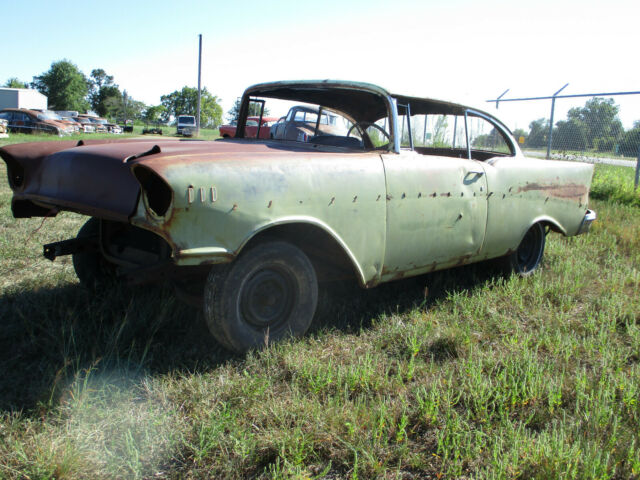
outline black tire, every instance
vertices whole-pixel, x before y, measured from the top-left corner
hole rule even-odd
[[[210,331],[223,346],[239,354],[290,337],[300,337],[307,331],[313,319],[318,299],[318,286],[315,270],[308,258],[297,246],[281,241],[269,241],[258,245],[244,253],[233,263],[225,267],[213,269],[208,277],[204,294],[204,313]]]
[[[97,246],[100,230],[100,220],[96,218],[91,218],[82,226],[78,233],[76,238],[86,238],[93,237],[96,241],[96,248],[92,248],[77,252],[72,255],[74,269],[81,285],[92,290],[108,285],[114,282],[116,272],[115,265],[107,261],[102,254]]]
[[[542,260],[545,246],[546,235],[544,226],[540,223],[535,223],[527,232],[515,252],[505,258],[507,268],[512,272],[516,273],[521,276],[528,276],[534,273],[538,268]]]

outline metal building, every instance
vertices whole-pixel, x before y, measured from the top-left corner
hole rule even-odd
[[[0,88],[0,109],[9,108],[20,108],[44,110],[48,109],[48,98],[44,95],[36,90],[32,89],[10,88],[4,88]]]

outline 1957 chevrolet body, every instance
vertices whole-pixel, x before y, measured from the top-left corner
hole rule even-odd
[[[261,84],[248,88],[244,94],[235,138],[210,142],[145,139],[17,144],[0,148],[13,191],[12,210],[15,217],[52,216],[65,209],[91,216],[76,238],[44,246],[47,259],[71,253],[80,282],[90,287],[118,277],[140,282],[170,278],[184,297],[200,299],[212,334],[228,349],[243,351],[289,335],[301,335],[307,330],[316,309],[319,282],[336,278],[354,277],[363,287],[463,264],[496,258],[522,276],[535,271],[542,257],[546,234],[551,230],[570,237],[587,231],[596,214],[587,207],[593,165],[524,158],[507,127],[487,113],[453,103],[391,94],[375,85],[338,81],[302,81]],[[315,133],[301,141],[245,139],[246,121],[252,102],[264,113],[267,102],[312,105],[318,112]],[[332,134],[325,134],[319,126],[323,111],[339,118]]]

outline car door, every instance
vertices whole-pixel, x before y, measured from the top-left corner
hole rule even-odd
[[[465,158],[465,148],[447,150],[447,155],[442,155],[444,150],[416,147],[416,149],[402,149],[400,153],[382,154],[385,171],[387,191],[387,232],[383,276],[383,280],[399,277],[410,272],[426,271],[441,266],[447,266],[465,263],[479,254],[484,241],[487,218],[487,180],[483,163]],[[460,156],[451,156],[458,152]]]
[[[447,264],[464,263],[478,253],[483,244],[487,218],[487,203],[486,196],[487,182],[482,162],[457,158],[422,155],[415,151],[406,151],[399,154],[382,154],[387,184],[387,237],[384,262],[385,270],[391,272],[407,272]]]
[[[10,125],[15,133],[30,133],[30,131],[25,124],[25,115],[21,112],[12,112],[12,117],[10,123]]]

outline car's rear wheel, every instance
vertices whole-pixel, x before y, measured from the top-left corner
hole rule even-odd
[[[275,240],[259,244],[243,254],[233,264],[212,270],[205,285],[204,311],[208,326],[213,335],[226,348],[241,353],[285,338],[302,336],[310,326],[316,309],[318,294],[318,286],[315,270],[308,258],[299,248],[286,242]]]
[[[504,258],[509,270],[523,276],[528,276],[535,272],[538,268],[542,260],[545,246],[546,234],[544,226],[540,223],[535,223],[527,232],[515,252]]]
[[[74,269],[81,285],[90,289],[95,289],[106,285],[114,281],[116,272],[116,268],[114,264],[106,260],[97,246],[100,232],[100,220],[96,218],[90,218],[81,228],[77,235],[77,239],[95,239],[96,244],[96,248],[86,248],[73,254],[72,258]]]

